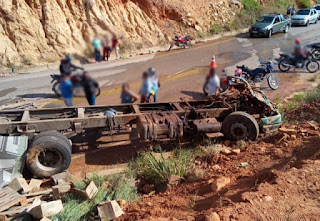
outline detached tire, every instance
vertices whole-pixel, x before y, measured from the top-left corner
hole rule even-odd
[[[221,130],[225,137],[230,140],[234,141],[243,140],[255,140],[258,138],[259,132],[259,126],[256,120],[250,114],[243,112],[234,112],[227,116],[223,122]]]
[[[68,168],[71,162],[71,153],[69,145],[66,144],[66,142],[55,137],[49,136],[44,136],[37,139],[36,142],[33,142],[32,147],[28,150],[26,158],[26,164],[31,173],[35,176],[42,178],[46,178],[58,173],[62,172]]]
[[[52,137],[52,139],[57,140],[55,139],[65,142],[66,146],[67,144],[71,153],[72,151],[72,144],[68,138],[64,135],[60,133],[59,132],[54,130],[52,130],[48,131],[42,132],[35,136],[34,140],[33,138],[32,146],[37,144],[37,142],[40,138],[48,136],[48,137]]]

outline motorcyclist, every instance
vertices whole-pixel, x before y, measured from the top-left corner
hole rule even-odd
[[[293,53],[295,57],[296,63],[296,67],[301,67],[303,62],[303,59],[306,55],[306,53],[301,44],[301,40],[298,38],[296,38],[295,43],[294,53]]]
[[[61,75],[63,75],[70,76],[72,71],[79,69],[84,70],[84,69],[73,64],[71,62],[73,58],[72,57],[70,54],[67,54],[65,57],[65,59],[62,59],[60,63],[60,71]]]

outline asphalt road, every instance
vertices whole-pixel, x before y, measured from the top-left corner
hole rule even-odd
[[[185,96],[197,99],[201,97],[202,85],[204,81],[212,55],[215,54],[218,66],[218,72],[223,74],[222,69],[227,75],[232,75],[235,69],[235,65],[245,64],[252,68],[256,68],[259,64],[258,59],[269,60],[278,57],[279,51],[288,52],[292,52],[294,45],[294,39],[298,37],[302,39],[302,44],[309,44],[315,42],[320,42],[319,30],[320,24],[315,24],[308,27],[292,27],[288,34],[280,33],[276,34],[270,38],[249,38],[248,34],[243,34],[233,37],[224,37],[218,40],[210,41],[200,44],[195,45],[187,49],[180,49],[167,52],[159,52],[155,54],[139,56],[131,59],[121,60],[109,62],[103,62],[99,64],[90,64],[83,66],[89,71],[93,77],[97,79],[103,89],[102,95],[97,100],[97,104],[104,104],[119,103],[120,90],[119,87],[124,82],[129,82],[133,90],[138,91],[141,83],[142,72],[146,70],[150,67],[155,67],[162,82],[159,95],[159,101],[165,101],[174,100],[181,96]],[[58,70],[49,70],[43,72],[0,78],[0,104],[6,103],[19,98],[36,100],[39,102],[56,102],[56,98],[53,96],[50,73],[58,73]],[[85,103],[84,99],[76,99],[76,105]],[[311,74],[304,74],[302,69],[302,78]],[[280,82],[281,86],[288,84],[288,82]]]

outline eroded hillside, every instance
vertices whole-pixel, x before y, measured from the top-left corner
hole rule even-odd
[[[241,7],[241,3],[236,0],[178,0],[59,0],[0,0],[0,45],[1,65],[7,67],[23,65],[48,63],[56,61],[67,52],[69,52],[83,56],[89,53],[91,39],[96,35],[102,37],[109,31],[116,33],[123,38],[122,50],[131,50],[160,45],[168,41],[175,31],[194,33],[207,31],[212,24],[226,23],[232,20]]]

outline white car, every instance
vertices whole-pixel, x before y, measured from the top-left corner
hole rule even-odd
[[[320,4],[318,4],[314,6],[314,9],[316,9],[318,13],[318,19],[320,19]]]
[[[306,9],[300,9],[296,14],[291,17],[291,22],[292,26],[297,25],[302,25],[309,26],[309,24],[313,23],[317,23],[319,15],[316,9],[312,8],[313,9],[304,8]]]

